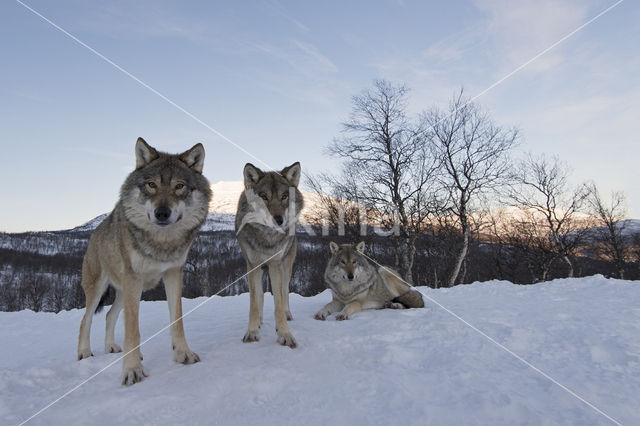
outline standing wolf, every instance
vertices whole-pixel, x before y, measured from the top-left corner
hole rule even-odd
[[[86,300],[86,311],[80,326],[78,352],[79,360],[93,355],[90,348],[90,329],[93,315],[109,283],[116,289],[115,301],[106,316],[105,352],[120,352],[121,348],[114,341],[114,328],[120,311],[124,306],[125,335],[122,383],[128,385],[141,381],[146,375],[141,362],[138,314],[141,291],[155,287],[163,279],[169,307],[174,361],[186,364],[198,362],[199,356],[190,350],[184,336],[181,299],[183,268],[189,250],[200,227],[206,219],[211,193],[208,181],[202,174],[205,151],[202,145],[198,144],[182,154],[172,155],[157,151],[140,138],[136,142],[136,168],[126,179],[121,188],[120,199],[111,213],[93,232],[83,261],[82,282]]]
[[[259,341],[259,330],[262,320],[264,296],[262,285],[263,270],[257,266],[267,261],[264,267],[268,272],[274,299],[276,328],[279,343],[292,348],[296,348],[296,342],[288,327],[287,321],[292,319],[289,304],[289,284],[297,248],[295,229],[303,204],[302,194],[297,188],[301,172],[301,164],[297,162],[279,172],[264,172],[249,163],[245,165],[244,172],[245,189],[239,199],[235,221],[236,235],[247,264],[250,295],[250,310],[248,330],[243,338],[244,342]]]
[[[333,300],[315,314],[314,318],[318,320],[325,320],[332,312],[339,312],[336,316],[336,320],[347,320],[352,315],[367,309],[391,308],[395,309],[414,308],[423,308],[424,304],[421,294],[403,281],[396,272],[386,267],[375,268],[363,255],[365,245],[363,241],[355,245],[347,244],[339,245],[331,241],[330,248],[332,255],[325,270],[324,277],[328,287],[332,290]]]

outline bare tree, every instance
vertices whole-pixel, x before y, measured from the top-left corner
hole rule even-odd
[[[67,302],[69,290],[70,287],[68,283],[62,280],[60,276],[52,283],[51,290],[48,295],[48,301],[52,311],[57,313],[61,311],[67,307]]]
[[[510,189],[509,197],[513,205],[521,210],[526,218],[522,224],[532,230],[536,241],[540,246],[541,252],[551,251],[553,255],[542,276],[545,280],[549,268],[554,259],[562,259],[568,267],[568,276],[572,277],[574,273],[574,267],[571,258],[575,256],[580,245],[584,240],[587,230],[590,225],[588,216],[580,213],[589,194],[589,190],[584,183],[571,189],[568,181],[569,175],[569,168],[556,157],[549,159],[544,155],[537,157],[529,155],[520,163],[517,174],[516,185]]]
[[[447,111],[435,108],[424,113],[422,117],[424,131],[430,142],[435,157],[443,167],[444,172],[439,175],[440,185],[444,190],[444,198],[446,202],[446,213],[454,216],[462,236],[462,243],[456,255],[456,259],[447,284],[452,287],[457,281],[464,261],[467,255],[472,228],[470,218],[474,208],[480,197],[504,185],[509,174],[510,164],[508,160],[508,153],[516,144],[518,133],[516,129],[504,129],[494,124],[490,117],[475,104],[464,99],[462,89],[452,100]]]
[[[15,268],[11,268],[10,271],[6,277],[7,278],[0,283],[0,306],[2,310],[10,312],[14,311],[18,311],[20,308],[20,298],[17,290],[14,281],[16,275]]]
[[[20,286],[20,291],[23,300],[27,308],[32,310],[35,312],[40,312],[44,308],[50,289],[43,277],[35,273],[29,273],[22,277],[23,281]]]
[[[591,213],[596,219],[599,226],[596,230],[597,236],[602,249],[602,254],[613,262],[615,266],[618,278],[624,279],[624,273],[625,263],[628,259],[630,254],[630,245],[625,230],[627,222],[626,200],[623,192],[612,192],[608,203],[602,198],[595,184],[591,184],[589,189],[590,195],[588,200]]]
[[[349,119],[342,124],[343,136],[335,139],[327,150],[331,155],[344,160],[343,167],[349,179],[342,182],[334,180],[341,192],[362,204],[397,223],[399,232],[395,239],[398,266],[403,277],[408,281],[412,282],[412,270],[415,253],[415,236],[430,214],[432,186],[437,169],[435,160],[425,143],[424,133],[407,118],[407,99],[408,89],[404,86],[395,86],[384,80],[374,82],[374,88],[352,98],[353,107]]]

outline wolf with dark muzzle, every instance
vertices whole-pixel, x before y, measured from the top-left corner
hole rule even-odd
[[[250,295],[249,327],[242,341],[250,342],[259,341],[259,330],[262,320],[264,297],[262,284],[263,268],[267,268],[274,300],[277,340],[281,344],[294,349],[297,344],[288,327],[287,321],[292,319],[289,304],[289,285],[297,247],[295,229],[303,204],[302,194],[297,188],[301,173],[301,165],[297,162],[279,172],[264,172],[251,164],[246,164],[244,170],[244,179],[245,189],[239,199],[235,223],[237,238],[247,264]]]
[[[205,151],[202,145],[198,144],[182,154],[173,155],[157,151],[139,137],[135,146],[136,168],[126,179],[120,190],[120,198],[113,211],[93,232],[83,261],[82,284],[86,299],[86,310],[80,326],[78,349],[78,360],[93,356],[90,347],[90,329],[93,315],[108,284],[115,288],[115,300],[106,317],[105,352],[121,352],[120,346],[115,343],[114,328],[120,311],[124,308],[125,335],[122,383],[128,385],[141,381],[146,375],[141,362],[138,312],[142,291],[154,287],[163,279],[169,307],[174,361],[186,364],[198,362],[200,358],[187,345],[183,330],[181,297],[183,269],[189,249],[207,216],[211,193],[209,182],[202,174]]]

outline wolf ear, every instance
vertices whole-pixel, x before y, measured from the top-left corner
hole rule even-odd
[[[264,172],[263,172],[252,164],[248,162],[245,166],[243,171],[245,188],[247,189],[252,187],[264,176]]]
[[[136,158],[136,169],[141,168],[155,159],[159,157],[158,153],[153,147],[149,146],[143,138],[139,137],[137,140],[135,148]]]
[[[331,241],[329,245],[330,247],[331,254],[334,255],[339,249],[339,248],[338,244],[332,241]]]
[[[299,183],[301,172],[301,166],[299,162],[297,162],[283,169],[280,173],[292,186],[297,187]]]
[[[184,162],[188,167],[192,169],[198,173],[202,173],[204,163],[205,151],[203,145],[199,143],[192,147],[192,148],[180,155],[180,160]]]
[[[364,253],[365,245],[366,244],[362,241],[355,246],[357,252],[362,253],[360,254]]]

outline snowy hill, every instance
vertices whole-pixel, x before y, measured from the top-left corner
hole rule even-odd
[[[121,387],[119,354],[103,354],[104,311],[95,318],[92,339],[94,358],[75,362],[78,324],[84,311],[74,310],[55,314],[30,312],[0,313],[0,424],[18,424],[98,372],[99,374],[31,420],[29,424],[65,425],[148,424],[158,425],[189,424],[339,425],[402,424],[421,425],[612,424],[599,410],[622,424],[637,424],[640,417],[640,286],[638,282],[611,280],[596,276],[577,279],[564,279],[526,287],[495,281],[436,290],[421,288],[422,292],[587,401],[592,407],[520,361],[427,298],[426,309],[366,311],[345,322],[313,320],[312,315],[330,299],[329,291],[308,298],[292,295],[293,322],[289,325],[300,346],[294,350],[279,346],[275,340],[272,297],[265,297],[265,319],[260,342],[245,345],[240,341],[248,321],[248,294],[233,297],[184,300],[184,311],[205,303],[184,319],[188,343],[203,360],[188,367],[171,362],[169,331],[164,331],[141,347],[149,378],[131,387]],[[168,324],[167,302],[142,302],[140,320],[143,341]],[[122,317],[116,328],[116,340],[123,343]]]

